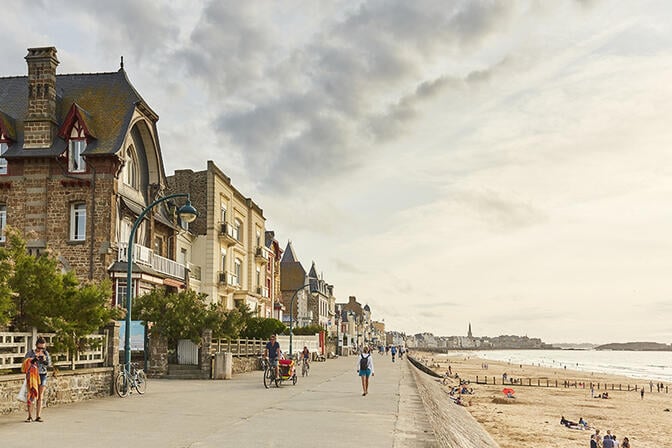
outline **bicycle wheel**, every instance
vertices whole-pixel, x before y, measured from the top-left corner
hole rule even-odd
[[[147,384],[147,377],[144,371],[140,369],[137,373],[137,375],[135,383],[135,388],[137,392],[141,395],[145,393],[146,392]]]
[[[130,390],[130,379],[126,376],[125,371],[121,370],[117,375],[114,383],[114,387],[115,391],[120,397],[124,398],[129,394]]]
[[[272,373],[271,369],[267,367],[264,371],[263,376],[263,381],[265,388],[269,388],[271,384],[273,378],[272,377]]]
[[[302,376],[304,376],[305,377],[308,373],[308,368],[306,363],[304,362],[302,366]]]
[[[293,385],[296,385],[297,381],[297,376],[295,373],[292,377],[292,381]]]

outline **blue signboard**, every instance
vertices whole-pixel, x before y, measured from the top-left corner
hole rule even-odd
[[[131,321],[131,330],[130,345],[132,351],[144,351],[144,327],[141,321]],[[125,321],[119,321],[121,325],[120,328],[120,349],[123,350],[125,346]]]

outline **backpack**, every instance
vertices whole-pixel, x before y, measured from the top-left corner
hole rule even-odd
[[[367,370],[368,368],[368,359],[370,356],[370,355],[365,357],[362,354],[360,361],[360,370]]]

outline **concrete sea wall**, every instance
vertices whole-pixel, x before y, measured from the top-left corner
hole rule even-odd
[[[415,367],[411,368],[417,386],[418,394],[421,398],[439,446],[449,448],[501,448],[472,416],[465,407],[457,405],[449,397],[447,392],[436,378],[431,376]]]

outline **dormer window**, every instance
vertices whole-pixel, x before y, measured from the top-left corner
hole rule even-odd
[[[132,145],[127,148],[125,156],[124,179],[124,183],[132,187],[137,190],[139,186],[139,174],[137,158],[135,152],[134,148]]]
[[[87,171],[84,154],[88,142],[95,140],[95,136],[92,132],[90,125],[91,119],[87,112],[74,103],[71,107],[58,133],[58,136],[68,141],[68,171],[71,173],[82,173]]]
[[[69,171],[73,173],[80,173],[86,171],[86,164],[83,155],[83,153],[86,148],[86,139],[70,139],[69,144],[68,157]]]
[[[0,134],[0,175],[5,175],[8,173],[7,168],[7,160],[3,157],[4,153],[8,150],[8,141],[5,137],[4,134]]]

